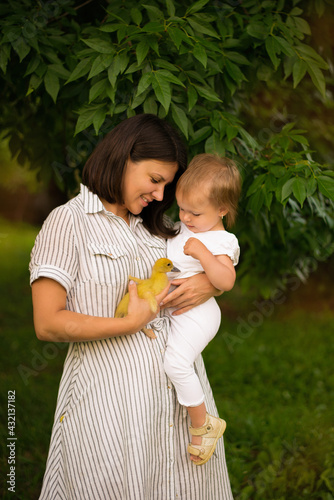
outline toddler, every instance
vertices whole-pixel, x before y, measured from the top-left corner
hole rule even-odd
[[[167,242],[167,256],[182,273],[177,278],[185,278],[204,271],[213,285],[219,290],[228,291],[233,288],[236,276],[234,267],[238,262],[240,252],[237,237],[224,229],[234,224],[241,187],[240,173],[232,160],[208,154],[202,154],[194,157],[189,166],[179,179],[176,189],[176,197],[179,208],[179,234]],[[191,420],[190,432],[192,436],[192,442],[187,448],[195,465],[205,464],[214,452],[218,439],[222,436],[226,426],[226,422],[207,413],[201,384],[195,370],[194,363],[196,359],[215,335],[220,325],[221,313],[216,300],[212,297],[206,302],[180,315],[169,314],[172,322],[165,353],[164,367],[176,390],[178,402],[186,407]]]

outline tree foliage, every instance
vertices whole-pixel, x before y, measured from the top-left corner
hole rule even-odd
[[[87,1],[77,6],[73,0],[38,2],[30,0],[10,0],[1,10],[0,64],[3,92],[1,125],[10,139],[11,152],[23,163],[27,158],[35,167],[39,166],[46,180],[53,174],[60,185],[72,189],[78,182],[84,161],[102,135],[121,120],[139,113],[153,113],[167,119],[178,128],[188,145],[190,157],[205,150],[234,158],[242,171],[244,182],[237,233],[242,246],[243,257],[240,269],[244,282],[251,284],[256,276],[266,277],[271,285],[274,276],[283,282],[286,272],[307,273],[311,259],[324,259],[333,252],[333,215],[334,185],[333,170],[314,161],[305,132],[283,118],[279,128],[271,132],[265,141],[259,139],[259,133],[249,134],[241,119],[242,111],[259,83],[285,82],[296,89],[305,78],[310,78],[321,99],[326,99],[325,78],[329,65],[309,43],[311,32],[299,0],[190,1],[148,0],[141,5],[134,1],[113,0],[98,4]],[[326,8],[326,1],[319,0],[314,4],[320,16]]]

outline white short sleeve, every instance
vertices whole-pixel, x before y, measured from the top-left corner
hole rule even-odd
[[[224,238],[219,241],[212,252],[215,255],[228,255],[231,259],[234,266],[238,264],[240,253],[240,249],[237,238],[234,234],[225,232],[223,234]]]
[[[67,294],[72,287],[77,273],[77,256],[73,226],[73,219],[70,210],[65,206],[61,206],[52,211],[44,223],[41,230],[37,236],[33,249],[31,253],[31,258],[29,267],[30,271],[30,283],[41,277],[46,277],[54,280],[58,282],[66,289]]]

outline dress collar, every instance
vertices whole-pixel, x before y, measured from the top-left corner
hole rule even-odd
[[[98,196],[90,191],[86,185],[80,184],[80,194],[82,198],[83,202],[84,209],[86,214],[92,214],[96,213],[103,212],[112,218],[118,218],[118,216],[109,211],[107,211]],[[142,218],[139,216],[135,216],[130,213],[129,215],[130,227],[134,228],[140,222],[142,222]]]
[[[80,184],[80,194],[82,198],[83,202],[84,209],[87,214],[91,213],[91,214],[100,212],[105,210],[103,205],[101,201],[98,196],[90,191],[86,185]]]

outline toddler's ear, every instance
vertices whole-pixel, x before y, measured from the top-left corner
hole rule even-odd
[[[228,209],[227,209],[223,207],[222,207],[219,212],[220,217],[224,217],[228,212]]]

